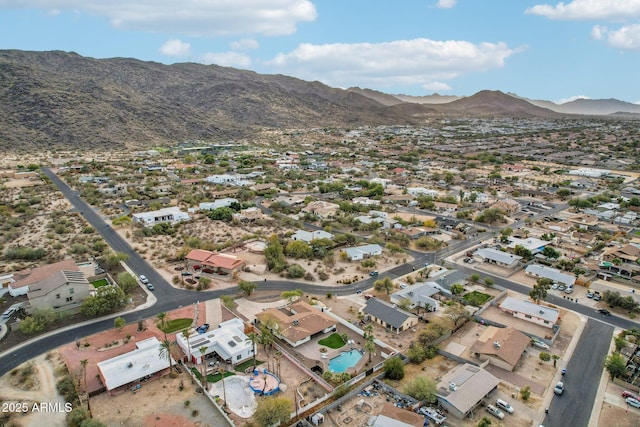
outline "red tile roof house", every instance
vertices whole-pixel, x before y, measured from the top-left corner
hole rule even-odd
[[[228,275],[240,270],[246,263],[246,261],[233,255],[219,253],[198,249],[194,249],[187,254],[186,259],[188,267],[208,273],[205,269],[213,270],[215,274]]]

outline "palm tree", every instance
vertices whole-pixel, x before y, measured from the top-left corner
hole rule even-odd
[[[250,332],[247,336],[245,342],[249,342],[252,344],[253,362],[253,368],[255,371],[256,365],[256,346],[260,341],[260,336],[254,332]]]
[[[160,343],[159,351],[159,355],[161,359],[165,359],[169,361],[170,369],[170,373],[174,372],[173,371],[173,360],[171,354],[171,352],[175,345],[175,342],[169,340],[165,338],[165,340]]]
[[[182,335],[184,336],[187,346],[188,358],[188,362],[191,362],[191,357],[190,350],[189,339],[192,335],[191,330],[189,327],[182,330]]]
[[[377,291],[382,291],[382,290],[386,291],[387,295],[389,295],[391,290],[393,290],[394,286],[391,278],[389,277],[385,277],[385,278],[377,280],[374,283],[374,289]]]
[[[164,336],[166,342],[167,339],[167,335],[165,331],[171,323],[171,320],[166,312],[161,312],[156,315],[156,316],[154,320],[155,324],[158,328],[164,332]]]
[[[267,369],[270,370],[270,350],[272,345],[274,341],[274,336],[270,329],[265,324],[261,329],[260,342],[263,346],[265,353],[267,357]]]
[[[208,347],[206,346],[201,346],[199,349],[202,358],[202,362],[203,368],[201,384],[204,390],[205,387],[206,375],[206,362],[205,355]]]
[[[87,395],[87,409],[89,413],[90,415],[91,413],[89,399],[89,395],[87,387],[87,378],[86,371],[88,363],[88,359],[83,359],[80,361],[83,371],[84,387],[86,395]]]
[[[374,340],[375,338],[373,334],[373,325],[369,322],[364,328],[364,336],[365,342],[364,346],[365,350],[369,353],[369,363],[372,359],[372,354],[375,350],[375,345]]]

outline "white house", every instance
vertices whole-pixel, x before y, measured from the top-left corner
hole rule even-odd
[[[506,297],[500,305],[500,309],[505,312],[510,314],[514,317],[522,319],[551,329],[557,323],[559,316],[559,311],[551,307],[538,305],[528,301],[521,300],[511,297]]]
[[[160,356],[160,349],[161,343],[154,337],[136,342],[136,350],[97,363],[98,370],[100,379],[109,392],[119,387],[124,386],[137,381],[147,376],[153,375],[170,367],[169,360]]]
[[[438,196],[438,192],[435,190],[430,190],[423,187],[410,187],[408,188],[407,189],[407,193],[413,196],[419,196],[421,195],[430,197],[435,198]]]
[[[413,309],[414,307],[428,308],[429,311],[437,311],[440,306],[440,302],[432,297],[442,291],[438,283],[430,282],[419,283],[400,290],[391,294],[390,299],[391,302],[398,305],[407,300],[410,302],[409,308]]]
[[[297,230],[291,237],[292,240],[299,240],[308,243],[312,242],[313,240],[322,239],[327,239],[332,240],[334,237],[334,235],[323,230],[315,230],[311,232],[303,230]]]
[[[511,238],[509,243],[507,247],[513,250],[517,246],[521,246],[530,251],[532,255],[534,255],[542,251],[544,247],[552,243],[552,242],[536,238],[527,238],[525,239]]]
[[[530,264],[525,270],[526,273],[535,277],[544,278],[548,279],[556,283],[562,284],[566,286],[572,286],[575,284],[576,278],[574,275],[564,273],[557,269],[541,265],[535,264]]]
[[[206,181],[210,183],[234,186],[246,186],[253,185],[254,182],[248,180],[249,176],[241,174],[235,175],[223,174],[218,175],[214,175],[206,177]]]
[[[382,247],[377,244],[370,244],[357,247],[347,248],[343,251],[347,253],[347,257],[352,261],[357,261],[374,256],[382,255]]]
[[[182,221],[186,221],[190,219],[189,214],[181,211],[179,207],[167,207],[159,210],[139,213],[134,213],[132,216],[134,222],[142,223],[146,226],[152,226],[161,223],[169,223],[174,224]]]
[[[194,363],[202,362],[203,357],[214,352],[222,359],[234,365],[238,364],[252,357],[254,353],[254,349],[244,332],[244,324],[241,319],[235,318],[230,320],[220,323],[217,328],[211,329],[203,334],[195,334],[190,336],[188,341],[182,332],[176,334],[176,341],[178,345],[186,355],[190,356]],[[201,347],[206,347],[205,353],[201,352]]]
[[[235,203],[239,203],[238,199],[232,198],[223,198],[208,202],[203,202],[199,204],[199,210],[213,210],[224,207],[228,207]]]
[[[492,248],[482,248],[477,250],[474,254],[474,259],[475,259],[481,262],[485,262],[495,264],[504,267],[508,268],[513,269],[519,266],[522,259],[522,257],[509,253],[505,252]]]

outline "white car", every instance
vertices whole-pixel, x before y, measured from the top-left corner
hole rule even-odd
[[[405,289],[409,286],[408,285],[404,283],[400,283],[399,286],[401,289]]]
[[[149,282],[149,281],[145,275],[140,275],[139,278],[141,283],[146,284],[150,283]]]
[[[546,350],[549,350],[550,348],[547,344],[542,341],[536,339],[532,339],[531,342],[531,344],[535,347]]]
[[[501,420],[503,420],[505,416],[505,414],[499,409],[493,405],[489,404],[486,409],[487,411],[488,412],[497,418]]]
[[[495,406],[504,411],[510,414],[514,414],[514,410],[512,406],[507,402],[501,399],[497,399],[496,401],[496,405]]]

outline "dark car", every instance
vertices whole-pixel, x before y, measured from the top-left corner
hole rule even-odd
[[[598,309],[597,312],[605,316],[610,316],[611,314],[608,310],[604,309]]]
[[[197,327],[196,330],[199,334],[203,334],[207,332],[210,326],[208,323],[206,323]]]
[[[370,271],[370,276],[377,276],[379,274],[378,271],[372,271],[371,273]]]
[[[181,272],[182,276],[192,276],[193,274],[189,272],[182,272],[182,274]]]

